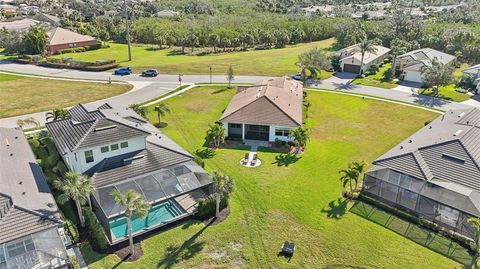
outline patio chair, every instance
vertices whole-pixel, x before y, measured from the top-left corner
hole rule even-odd
[[[285,241],[282,246],[281,251],[284,255],[293,256],[293,255],[295,251],[295,244],[293,242],[289,243],[288,241]]]
[[[244,159],[242,160],[242,164],[245,165],[249,164],[248,163],[249,157],[249,153],[245,153]]]
[[[257,162],[258,158],[257,159],[257,155],[258,154],[254,153],[252,160],[250,164],[252,165],[250,166],[255,166]]]

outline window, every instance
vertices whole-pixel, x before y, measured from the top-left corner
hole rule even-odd
[[[124,141],[126,142],[122,142],[120,145],[121,148],[127,148],[128,146],[128,141]]]
[[[289,135],[290,129],[286,128],[275,128],[275,136],[279,136],[288,137]]]
[[[229,124],[230,128],[232,128],[241,129],[242,127],[242,125],[241,124],[231,123]]]
[[[111,146],[110,144],[110,148],[113,152],[114,151],[119,149],[119,145],[117,144],[112,144]]]
[[[440,204],[436,206],[437,211],[437,215],[436,219],[442,222],[451,226],[456,227],[456,223],[459,217],[459,211],[457,210],[444,205]]]
[[[101,153],[104,153],[109,152],[109,147],[107,146],[103,146],[105,147],[101,147]]]
[[[93,152],[92,150],[89,150],[84,152],[85,156],[85,159],[86,163],[89,163],[94,161]]]

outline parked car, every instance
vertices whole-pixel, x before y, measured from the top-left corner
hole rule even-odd
[[[147,69],[149,70],[145,70],[142,72],[142,76],[147,77],[155,77],[160,73],[156,70],[154,69]]]
[[[302,79],[302,75],[299,73],[295,74],[290,77],[295,80],[301,80]]]
[[[114,74],[117,75],[129,75],[133,72],[132,71],[130,67],[121,67],[123,68],[119,68],[114,71]]]

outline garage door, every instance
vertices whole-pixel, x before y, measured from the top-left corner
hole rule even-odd
[[[408,81],[422,83],[422,80],[421,73],[417,71],[406,71],[404,79],[406,81]]]
[[[360,66],[359,65],[345,64],[344,65],[343,72],[359,73],[360,69]]]

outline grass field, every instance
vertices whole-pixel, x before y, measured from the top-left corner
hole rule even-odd
[[[247,151],[240,149],[217,149],[213,158],[205,160],[207,170],[217,169],[235,178],[236,187],[231,200],[231,213],[227,220],[221,224],[207,227],[202,223],[192,220],[142,241],[143,256],[134,263],[123,262],[114,255],[101,255],[94,252],[85,243],[81,248],[90,268],[306,268],[460,268],[459,264],[375,223],[348,211],[349,206],[341,197],[342,187],[339,178],[338,170],[345,167],[348,162],[354,160],[363,160],[370,162],[384,152],[437,116],[431,112],[362,98],[310,91],[308,97],[311,103],[308,125],[311,129],[311,140],[304,154],[290,158],[274,152],[259,152],[259,159],[263,162],[259,168],[247,168],[239,166],[239,161]],[[204,137],[208,124],[217,121],[236,89],[227,90],[223,87],[199,87],[165,101],[172,109],[172,113],[163,118],[169,125],[161,130],[190,152],[203,149]],[[277,255],[284,240],[293,240],[297,246],[296,254],[290,261]],[[156,116],[153,112],[149,114],[149,120],[156,123]]]
[[[123,93],[129,90],[132,86],[128,85],[91,83],[87,82],[80,82],[32,78],[10,75],[0,74],[0,118],[14,116],[66,107],[82,102],[88,102],[105,98]]]
[[[364,78],[358,78],[354,79],[352,83],[355,84],[368,86],[379,87],[389,89],[390,89],[395,87],[399,85],[393,82],[384,81],[383,78],[384,73],[387,69],[391,68],[392,64],[391,63],[387,63],[382,66],[377,73],[373,75],[369,75]]]
[[[132,66],[135,72],[140,72],[147,68],[154,68],[158,69],[160,73],[173,74],[208,74],[211,65],[213,74],[225,74],[229,65],[233,66],[235,75],[258,75],[275,76],[290,75],[299,71],[295,63],[298,59],[298,55],[312,48],[317,47],[326,49],[331,47],[334,41],[333,39],[327,39],[322,41],[296,45],[280,49],[262,50],[258,50],[242,52],[224,53],[213,55],[198,56],[178,55],[169,55],[173,51],[169,49],[156,50],[151,47],[145,46],[132,46],[132,61],[128,63],[127,50],[126,45],[122,44],[110,43],[110,48],[84,52],[58,55],[54,56],[58,58],[71,57],[77,60],[88,61],[116,59],[122,66]],[[331,76],[330,72],[322,71],[320,75],[321,79],[327,78]]]

